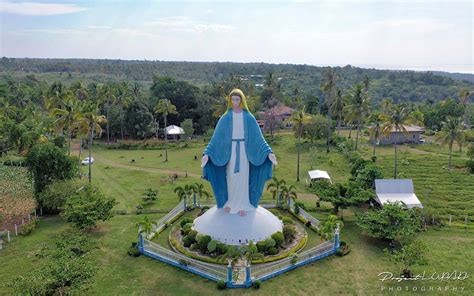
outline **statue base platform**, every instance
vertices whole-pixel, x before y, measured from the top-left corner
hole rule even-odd
[[[202,215],[195,219],[193,227],[198,233],[210,235],[214,239],[229,245],[247,245],[251,240],[255,243],[264,240],[269,237],[275,232],[282,231],[283,225],[281,220],[269,211],[260,206],[251,211],[247,211],[245,216],[240,216],[238,213],[234,214],[226,213],[223,208],[219,209],[217,206],[213,206]]]

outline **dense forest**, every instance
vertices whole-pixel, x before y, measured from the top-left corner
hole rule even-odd
[[[221,81],[232,75],[236,75],[251,82],[261,88],[264,83],[265,76],[271,72],[281,86],[281,91],[284,96],[292,96],[296,91],[305,96],[325,97],[320,87],[324,79],[324,72],[329,68],[304,65],[256,63],[181,62],[124,60],[66,59],[51,59],[7,58],[3,57],[0,62],[0,74],[11,74],[15,73],[32,74],[48,73],[68,81],[73,81],[89,79],[93,82],[100,83],[111,81],[139,81],[149,86],[152,81],[153,76],[166,76],[185,81],[197,86],[210,85]],[[474,75],[457,73],[401,71],[366,69],[348,66],[334,68],[338,75],[338,86],[344,89],[361,82],[362,78],[367,76],[371,81],[370,95],[374,103],[390,97],[394,102],[415,102],[430,101],[434,102],[456,97],[460,90],[473,87]]]

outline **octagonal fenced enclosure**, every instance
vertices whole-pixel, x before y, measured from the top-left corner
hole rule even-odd
[[[334,238],[313,247],[304,250],[296,252],[296,256],[288,256],[278,260],[266,263],[252,264],[246,260],[244,263],[234,264],[229,259],[227,265],[206,262],[185,255],[173,249],[168,249],[152,240],[186,213],[186,210],[208,206],[213,206],[212,204],[204,205],[194,202],[191,206],[187,206],[184,199],[173,209],[154,224],[153,231],[145,236],[139,231],[138,249],[140,253],[152,258],[195,274],[207,279],[217,282],[225,282],[228,288],[242,288],[251,287],[254,282],[261,282],[269,279],[294,269],[308,264],[329,256],[335,254],[340,247],[339,232],[339,228],[335,229]],[[288,212],[313,231],[319,229],[321,222],[300,208],[297,215],[292,209],[293,203],[291,200],[288,205]],[[276,208],[274,204],[260,205],[266,208]]]

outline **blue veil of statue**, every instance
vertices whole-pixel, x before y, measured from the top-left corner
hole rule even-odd
[[[228,199],[226,173],[226,165],[229,161],[231,156],[232,140],[232,108],[219,119],[213,135],[203,154],[209,155],[209,159],[203,169],[203,178],[210,182],[216,198],[218,208],[222,208]],[[249,193],[250,203],[257,208],[266,181],[272,178],[272,163],[268,157],[272,150],[265,140],[254,116],[243,108],[244,127],[245,145],[247,157],[249,161]]]

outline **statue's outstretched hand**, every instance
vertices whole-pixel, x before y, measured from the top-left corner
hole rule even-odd
[[[202,158],[201,163],[201,168],[203,168],[206,164],[207,163],[209,158],[208,155],[204,155]]]
[[[270,161],[275,165],[279,164],[278,163],[276,157],[274,153],[270,153],[268,157],[269,157]]]

